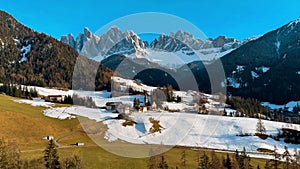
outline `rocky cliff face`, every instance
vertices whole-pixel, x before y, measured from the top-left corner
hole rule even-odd
[[[147,43],[143,42],[133,31],[128,31],[122,32],[119,28],[115,27],[111,27],[108,32],[104,34],[99,37],[90,32],[87,27],[84,29],[84,33],[79,33],[75,41],[73,36],[69,35],[61,37],[61,41],[64,42],[72,47],[79,53],[90,58],[93,58],[99,56],[108,56],[114,54],[122,54],[127,55],[138,52],[139,54],[143,54],[146,52],[142,51],[147,47]]]
[[[79,53],[95,60],[100,61],[114,54],[121,54],[133,58],[145,58],[152,62],[158,63],[158,64],[172,68],[177,68],[184,64],[199,60],[210,61],[217,59],[229,53],[244,44],[254,39],[249,38],[242,41],[239,41],[233,38],[228,38],[224,36],[220,36],[214,39],[210,38],[205,40],[197,39],[191,34],[180,30],[175,33],[170,33],[170,35],[166,35],[162,34],[148,45],[148,42],[144,41],[132,31],[128,31],[122,32],[117,26],[113,26],[104,34],[99,37],[94,35],[86,28],[84,29],[84,33],[79,33],[74,44],[74,38],[72,35],[62,36],[61,41],[65,42],[75,49]]]
[[[244,44],[250,40],[239,41],[233,38],[228,38],[225,36],[220,36],[216,38],[215,39],[209,38],[204,41],[200,39],[195,39],[192,34],[186,33],[188,32],[183,32],[180,30],[175,33],[170,33],[170,35],[168,36],[162,34],[159,38],[154,40],[151,44],[151,48],[155,49],[168,51],[171,52],[176,52],[180,50],[193,50],[202,52],[203,54],[207,54],[208,49],[216,48],[220,49],[217,51],[223,52],[231,49],[235,49]]]
[[[63,36],[61,37],[61,41],[69,45],[70,46],[75,49],[76,47],[75,46],[75,42],[74,38],[72,34],[68,34],[67,36]]]

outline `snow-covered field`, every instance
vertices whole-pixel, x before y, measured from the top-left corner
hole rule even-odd
[[[79,106],[73,106],[69,107],[63,107],[47,109],[43,111],[45,116],[46,116],[59,119],[67,119],[76,118],[76,116],[88,117],[89,119],[98,121],[102,121],[113,117],[117,117],[118,115],[119,114],[109,112],[101,109],[95,109]]]
[[[37,99],[33,100],[13,100],[17,103],[29,104],[33,106],[43,106],[48,108],[43,111],[44,115],[52,118],[65,119],[76,118],[76,116],[86,117],[93,120],[104,123],[108,128],[105,134],[105,139],[111,142],[118,140],[122,140],[134,144],[160,144],[199,147],[203,147],[222,150],[242,150],[244,146],[248,152],[257,152],[257,148],[267,148],[273,150],[275,145],[281,153],[284,151],[284,146],[287,146],[292,153],[295,148],[300,148],[300,145],[287,144],[282,141],[276,141],[270,138],[263,140],[253,135],[256,131],[257,119],[236,117],[230,117],[207,115],[202,115],[182,112],[184,108],[190,108],[194,98],[197,92],[191,91],[186,92],[180,91],[175,91],[174,95],[182,97],[182,103],[167,103],[168,106],[175,107],[181,111],[177,113],[159,112],[152,111],[144,113],[134,113],[129,116],[137,123],[132,126],[123,127],[124,120],[111,119],[119,115],[103,109],[95,109],[79,106],[63,107],[55,108],[52,103],[45,102]],[[93,98],[97,106],[104,107],[106,102],[119,101],[125,104],[132,104],[134,98],[139,98],[142,102],[144,96],[140,95],[135,95],[116,97],[110,98],[111,93],[106,91],[95,92],[91,91],[63,91],[54,89],[50,89],[35,87],[39,94],[53,94],[68,95],[76,93],[82,96],[89,96]],[[268,134],[276,134],[280,128],[285,127],[300,130],[300,125],[291,125],[286,123],[267,121],[263,121]],[[149,131],[152,126],[150,122],[149,118],[153,118],[160,121],[160,125],[163,127],[161,133],[150,133]],[[127,86],[136,84],[136,87],[148,90],[153,90],[153,88],[148,86],[138,84],[128,80],[115,77],[117,81]],[[218,102],[214,101],[213,96],[205,94],[209,102],[208,108],[212,108],[214,104],[218,104]],[[241,137],[236,135],[249,132],[252,136]],[[297,104],[297,102],[292,102],[286,105],[291,107]],[[264,105],[273,107],[277,106],[265,102]],[[235,110],[228,109],[229,112]]]
[[[39,106],[46,107],[50,107],[54,105],[54,103],[46,102],[45,101],[40,99],[27,100],[23,99],[25,100],[12,100],[15,102],[24,104],[28,104],[32,106]]]
[[[99,122],[102,121],[108,128],[105,134],[105,139],[111,142],[121,140],[135,144],[159,144],[195,147],[202,147],[223,150],[242,150],[244,146],[248,152],[258,152],[257,148],[265,148],[273,150],[275,145],[277,147],[279,153],[283,153],[284,149],[286,145],[292,153],[295,148],[300,148],[300,145],[287,144],[282,141],[276,141],[270,138],[263,140],[255,136],[253,136],[256,130],[257,119],[249,118],[203,115],[187,113],[170,113],[162,112],[134,113],[130,116],[137,124],[125,127],[121,124],[125,121],[123,120],[110,119],[113,117],[117,117],[118,114],[109,112],[101,109],[94,109],[76,106],[65,108],[52,108],[44,111],[45,116],[61,119],[75,118],[76,115],[88,118]],[[281,127],[290,128],[300,130],[300,126],[277,122],[267,121],[263,121],[267,131],[267,134],[276,134]],[[161,132],[152,134],[148,132],[152,125],[149,120],[151,117],[160,121],[160,124],[163,128]],[[241,137],[237,135],[243,133],[250,133],[252,136]]]
[[[217,59],[233,51],[233,49],[225,51],[226,52],[221,52],[221,48],[211,48],[207,49],[204,49],[192,51],[196,53],[192,54],[188,54],[192,52],[190,51],[185,51],[181,50],[176,52],[172,52],[162,51],[150,49],[146,49],[146,55],[138,55],[135,53],[128,56],[128,57],[133,58],[144,58],[154,63],[171,68],[178,68],[188,63],[195,61],[211,61],[215,59]],[[99,61],[99,57],[97,60]]]
[[[142,91],[147,91],[149,92],[153,90],[157,89],[157,87],[148,86],[138,82],[128,79],[126,79],[119,77],[114,76],[113,78],[112,76],[112,81],[118,83],[119,83],[125,88],[132,87],[135,91],[144,92]]]
[[[247,118],[240,118],[219,116],[203,115],[183,113],[154,113],[134,114],[130,116],[138,123],[132,127],[129,126],[125,127],[122,126],[122,120],[108,120],[104,122],[108,127],[108,131],[106,133],[106,138],[110,141],[114,141],[118,139],[137,144],[159,144],[187,146],[203,147],[215,149],[232,150],[242,150],[244,146],[247,151],[257,152],[257,148],[267,148],[273,150],[275,145],[281,153],[284,151],[284,146],[290,147],[289,148],[292,153],[294,148],[300,148],[300,145],[287,144],[282,141],[276,141],[270,138],[263,140],[255,136],[240,137],[235,135],[242,133],[249,133],[254,134],[256,130],[257,119]],[[300,126],[296,125],[290,126],[290,124],[267,121],[263,121],[267,130],[267,134],[273,134],[277,133],[277,130],[283,126],[299,130]],[[164,128],[161,133],[149,134],[149,130],[151,126],[149,119],[151,117],[160,121],[160,123]]]

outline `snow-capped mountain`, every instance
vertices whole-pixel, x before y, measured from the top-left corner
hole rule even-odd
[[[210,38],[203,41],[201,39],[197,39],[191,34],[179,30],[175,33],[171,33],[168,35],[161,34],[158,39],[154,39],[148,46],[148,42],[140,40],[142,39],[132,31],[128,31],[122,32],[118,27],[114,26],[108,30],[108,32],[99,37],[94,35],[86,28],[84,29],[84,33],[79,33],[75,41],[73,35],[62,36],[61,40],[77,50],[81,54],[95,60],[100,61],[109,56],[115,54],[121,54],[133,58],[145,58],[152,62],[160,64],[160,65],[172,68],[178,68],[184,64],[199,60],[206,61],[211,61],[219,58],[251,40],[256,38],[248,38],[243,41],[239,41],[233,38],[228,38],[224,36],[220,36],[214,39]]]
[[[215,60],[229,53],[235,49],[248,42],[252,40],[256,39],[256,37],[246,39],[242,41],[232,38],[228,38],[225,36],[220,36],[214,39],[209,38],[204,41],[194,38],[192,34],[178,30],[175,34],[171,32],[169,36],[161,34],[158,39],[155,39],[150,43],[149,60],[156,62],[154,59],[159,60],[167,60],[168,65],[166,66],[173,68],[178,68],[184,64],[193,62],[201,60],[202,61],[210,61]],[[173,56],[172,60],[167,59],[172,57],[168,55],[174,55],[175,55],[175,59]],[[165,58],[155,58],[158,56],[165,56]]]
[[[84,33],[79,33],[75,41],[73,36],[70,34],[66,36],[61,36],[61,41],[66,43],[75,49],[79,53],[90,58],[100,61],[107,56],[114,54],[118,54],[129,55],[133,53],[137,53],[140,55],[144,55],[146,51],[144,51],[148,44],[144,42],[132,31],[128,31],[122,32],[118,27],[112,26],[108,31],[108,32],[99,37],[93,34],[88,28],[84,28]]]

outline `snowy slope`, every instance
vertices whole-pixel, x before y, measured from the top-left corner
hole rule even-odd
[[[205,115],[182,113],[160,113],[156,112],[142,113],[135,113],[129,116],[138,124],[125,127],[121,124],[125,121],[123,120],[110,119],[119,115],[100,109],[94,109],[76,106],[65,108],[54,108],[45,110],[44,113],[47,116],[60,119],[74,118],[76,114],[93,120],[100,121],[107,125],[108,129],[105,134],[106,139],[111,142],[115,141],[119,139],[134,144],[158,144],[186,146],[201,147],[223,150],[242,150],[244,146],[248,152],[258,152],[257,148],[267,148],[272,150],[275,145],[278,149],[278,153],[282,153],[284,150],[284,146],[287,146],[292,153],[295,148],[300,148],[300,145],[287,144],[282,141],[276,141],[270,138],[263,140],[255,136],[241,137],[235,135],[243,133],[249,133],[253,135],[256,131],[256,127],[257,119],[250,118],[232,117]],[[263,121],[264,124],[267,130],[267,134],[273,134],[277,133],[278,129],[282,127],[291,128],[300,130],[300,126],[285,123],[268,121]],[[149,130],[152,125],[149,120],[150,117],[160,121],[161,126],[164,127],[161,133],[150,134]]]
[[[145,53],[142,55],[137,54],[139,53],[134,53],[130,55],[128,55],[128,57],[133,58],[144,58],[150,61],[151,62],[159,64],[159,65],[171,68],[178,68],[185,64],[195,61],[211,61],[219,58],[231,52],[233,49],[228,50],[223,52],[221,52],[221,48],[213,48],[205,49],[195,50],[193,54],[187,54],[191,52],[189,51],[187,52],[182,50],[174,52],[170,52],[166,51],[151,49],[152,48],[147,48]],[[99,61],[100,57],[95,58]]]
[[[135,120],[139,125],[143,124],[146,131],[142,132],[135,127],[122,127],[122,121],[110,120],[104,122],[108,127],[106,138],[110,141],[115,141],[117,138],[131,143],[140,144],[158,144],[162,143],[168,145],[193,146],[197,146],[216,149],[235,150],[242,150],[244,146],[247,151],[257,152],[257,148],[264,148],[273,149],[275,144],[278,148],[279,152],[283,152],[285,145],[289,147],[292,153],[294,148],[300,148],[300,145],[287,144],[282,141],[279,142],[269,138],[265,140],[263,140],[255,136],[241,137],[235,135],[242,133],[249,133],[254,134],[256,131],[256,127],[257,119],[228,117],[180,113],[154,113],[135,114],[131,115],[132,119]],[[269,121],[263,121],[267,130],[267,134],[273,134],[277,132],[277,129],[283,126],[293,128],[300,129],[299,125],[290,126],[289,124]],[[160,124],[166,129],[162,129],[162,133],[148,134],[151,125],[149,121],[150,117],[160,120]]]
[[[262,105],[268,107],[272,109],[277,109],[282,108],[282,109],[286,107],[287,107],[289,111],[292,111],[295,106],[300,105],[300,101],[292,101],[284,105],[278,105],[267,102],[263,102]]]

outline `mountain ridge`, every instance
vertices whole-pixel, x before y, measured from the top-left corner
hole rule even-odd
[[[296,84],[300,84],[300,77],[298,73],[300,69],[300,25],[299,19],[286,24],[279,28],[265,34],[261,37],[246,44],[219,59],[222,61],[226,76],[226,81],[230,94],[253,98],[278,104],[284,104],[290,101],[300,100],[299,92],[300,94],[300,87]],[[206,73],[200,70],[195,73],[198,77]],[[210,67],[214,67],[213,63]]]
[[[255,37],[246,39],[242,41],[239,41],[233,38],[228,38],[225,36],[219,36],[215,39],[209,38],[204,41],[197,39],[191,34],[179,30],[175,33],[171,33],[168,35],[161,34],[151,42],[144,41],[132,31],[127,31],[122,32],[118,27],[112,26],[108,31],[99,37],[89,32],[88,36],[91,36],[88,42],[83,40],[78,41],[78,37],[86,39],[87,35],[79,33],[75,41],[73,36],[69,34],[61,37],[61,41],[66,43],[75,48],[80,53],[99,62],[109,56],[115,54],[122,54],[132,58],[145,58],[153,62],[169,67],[172,65],[177,65],[170,68],[177,68],[187,63],[194,61],[199,60],[199,56],[203,60],[210,61],[221,57],[242,45],[256,38]],[[158,61],[165,60],[164,56],[173,57],[172,63],[168,65],[162,61],[162,64]],[[83,29],[85,33],[87,28]]]
[[[70,46],[55,39],[43,33],[36,32],[20,23],[12,16],[4,11],[0,11],[0,66],[0,78],[1,82],[18,84],[42,86],[50,87],[71,88],[75,86],[72,83],[73,72],[78,58],[79,58],[83,65],[88,65],[96,70],[99,69],[99,72],[103,71],[103,77],[96,80],[97,88],[106,88],[109,86],[108,80],[113,72],[98,63],[80,55]],[[89,74],[93,74],[87,69],[80,68],[80,69],[87,79],[92,78]],[[87,84],[87,86],[95,86],[95,84]]]

